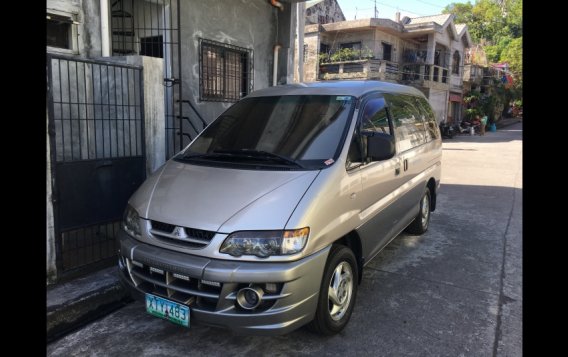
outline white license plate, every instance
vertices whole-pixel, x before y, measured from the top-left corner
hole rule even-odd
[[[189,316],[190,311],[189,307],[151,294],[146,294],[146,311],[151,315],[162,318],[182,326],[189,327],[190,315]]]

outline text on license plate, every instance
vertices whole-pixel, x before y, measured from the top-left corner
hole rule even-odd
[[[189,313],[189,307],[151,294],[146,294],[146,311],[152,315],[165,319],[182,326],[189,327],[189,322],[190,318]]]

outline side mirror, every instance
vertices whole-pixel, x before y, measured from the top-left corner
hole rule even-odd
[[[395,141],[393,136],[383,133],[374,132],[372,133],[365,133],[365,136],[367,136],[367,155],[370,161],[377,161],[386,160],[392,158],[395,154]]]

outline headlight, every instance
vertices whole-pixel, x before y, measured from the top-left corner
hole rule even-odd
[[[124,212],[122,228],[131,236],[137,238],[141,236],[141,233],[139,221],[139,216],[135,209],[128,204]]]
[[[302,251],[306,244],[309,233],[309,227],[295,230],[273,231],[242,231],[233,233],[229,235],[220,248],[220,252],[232,255],[238,257],[242,255],[254,255],[263,258],[275,255],[291,255]]]

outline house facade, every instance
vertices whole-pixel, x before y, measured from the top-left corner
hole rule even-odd
[[[46,6],[48,88],[47,119],[47,196],[47,283],[115,263],[116,251],[115,233],[119,228],[127,199],[145,178],[184,147],[211,121],[234,103],[254,90],[293,81],[294,71],[294,41],[303,28],[299,26],[298,13],[304,14],[303,1],[287,0],[219,0],[215,2],[191,0],[48,0]]]
[[[337,1],[338,0],[310,0],[305,3],[305,24],[319,24],[332,23],[341,21],[345,21],[346,19]]]
[[[436,114],[438,122],[450,120],[461,115],[461,102],[463,94],[462,78],[464,53],[465,49],[471,46],[471,40],[466,26],[454,24],[454,15],[447,14],[412,18],[406,17],[394,20],[374,18],[323,24],[306,25],[304,33],[304,42],[307,46],[307,54],[304,66],[304,81],[343,79],[376,79],[416,86],[426,95]]]

